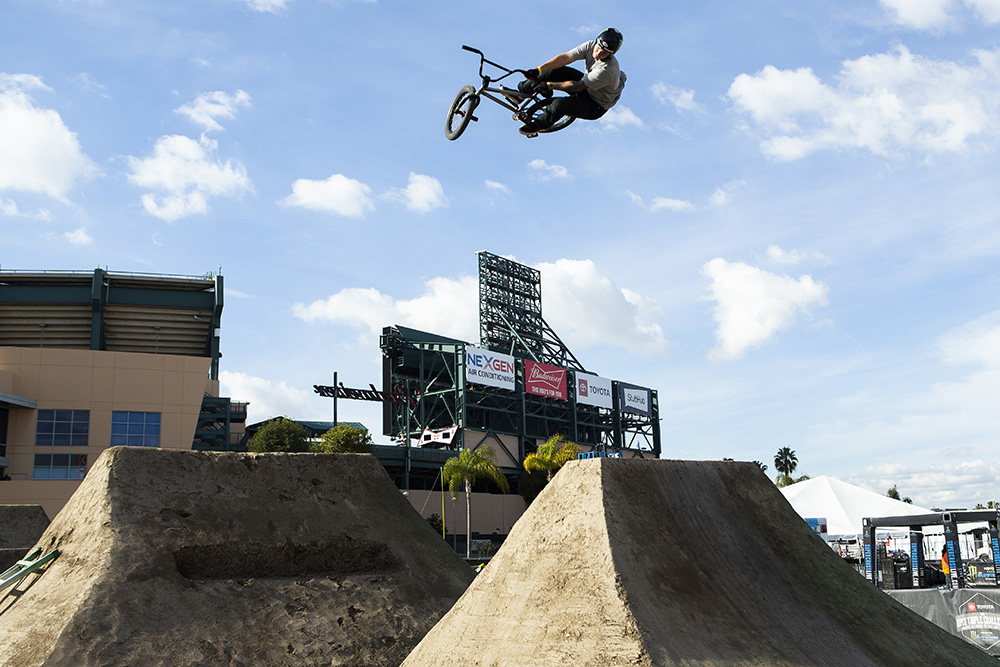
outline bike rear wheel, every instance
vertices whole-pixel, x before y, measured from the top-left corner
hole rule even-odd
[[[520,117],[525,122],[535,122],[547,106],[551,103],[551,99],[543,99],[525,108]],[[548,128],[538,130],[538,133],[550,133],[558,131],[570,125],[576,118],[572,116],[563,116]]]
[[[481,99],[472,85],[467,85],[460,90],[451,104],[446,121],[445,134],[448,140],[455,140],[465,131],[470,121],[474,120],[473,113]]]

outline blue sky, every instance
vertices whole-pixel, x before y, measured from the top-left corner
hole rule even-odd
[[[1000,263],[1000,169],[1000,0],[875,0],[865,1],[449,3],[342,0],[200,0],[192,2],[7,0],[0,26],[0,260],[3,269],[123,271],[194,275],[220,271],[224,277],[222,393],[249,402],[251,421],[281,414],[304,419],[331,418],[331,402],[313,395],[312,384],[331,383],[334,370],[348,387],[380,383],[379,331],[396,323],[476,342],[476,250],[509,256],[542,270],[544,316],[590,371],[659,390],[665,458],[761,460],[769,464],[780,446],[797,451],[800,474],[833,476],[881,493],[893,485],[922,506],[970,507],[1000,494]],[[529,68],[581,43],[611,24],[626,35],[619,59],[629,81],[619,105],[598,122],[579,122],[553,136],[523,138],[506,110],[484,102],[475,123],[454,143],[444,138],[445,112],[458,89],[476,81],[477,58],[459,48],[468,43],[510,67]],[[339,416],[381,430],[378,405],[342,400]]]

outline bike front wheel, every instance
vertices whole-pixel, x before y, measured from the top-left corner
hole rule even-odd
[[[467,85],[460,90],[451,104],[446,121],[445,134],[448,140],[455,140],[464,132],[471,120],[475,120],[473,113],[481,99],[472,85]]]

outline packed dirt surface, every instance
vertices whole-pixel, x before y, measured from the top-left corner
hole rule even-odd
[[[515,526],[502,548],[446,616],[430,631],[403,663],[404,667],[681,666],[975,667],[996,667],[996,660],[904,608],[852,570],[810,530],[755,463],[593,459],[571,462],[558,473]]]
[[[39,505],[0,505],[0,571],[4,571],[13,565],[20,559],[24,558],[29,550],[37,541],[49,525],[49,520],[43,508]]]
[[[136,448],[107,449],[90,469],[85,481],[37,542],[46,552],[57,547],[62,554],[39,575],[30,575],[0,601],[0,664],[15,666],[56,665],[144,666],[153,665],[325,665],[397,667],[409,651],[466,589],[474,574],[407,502],[373,455],[209,453]]]

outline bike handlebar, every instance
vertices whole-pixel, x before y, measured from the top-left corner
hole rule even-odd
[[[480,76],[485,79],[483,80],[498,81],[514,73],[519,73],[524,74],[524,70],[512,70],[492,61],[486,59],[482,51],[463,44],[462,49],[480,55],[481,60],[480,67]],[[483,74],[483,64],[488,64],[507,73],[498,79],[493,79]]]

